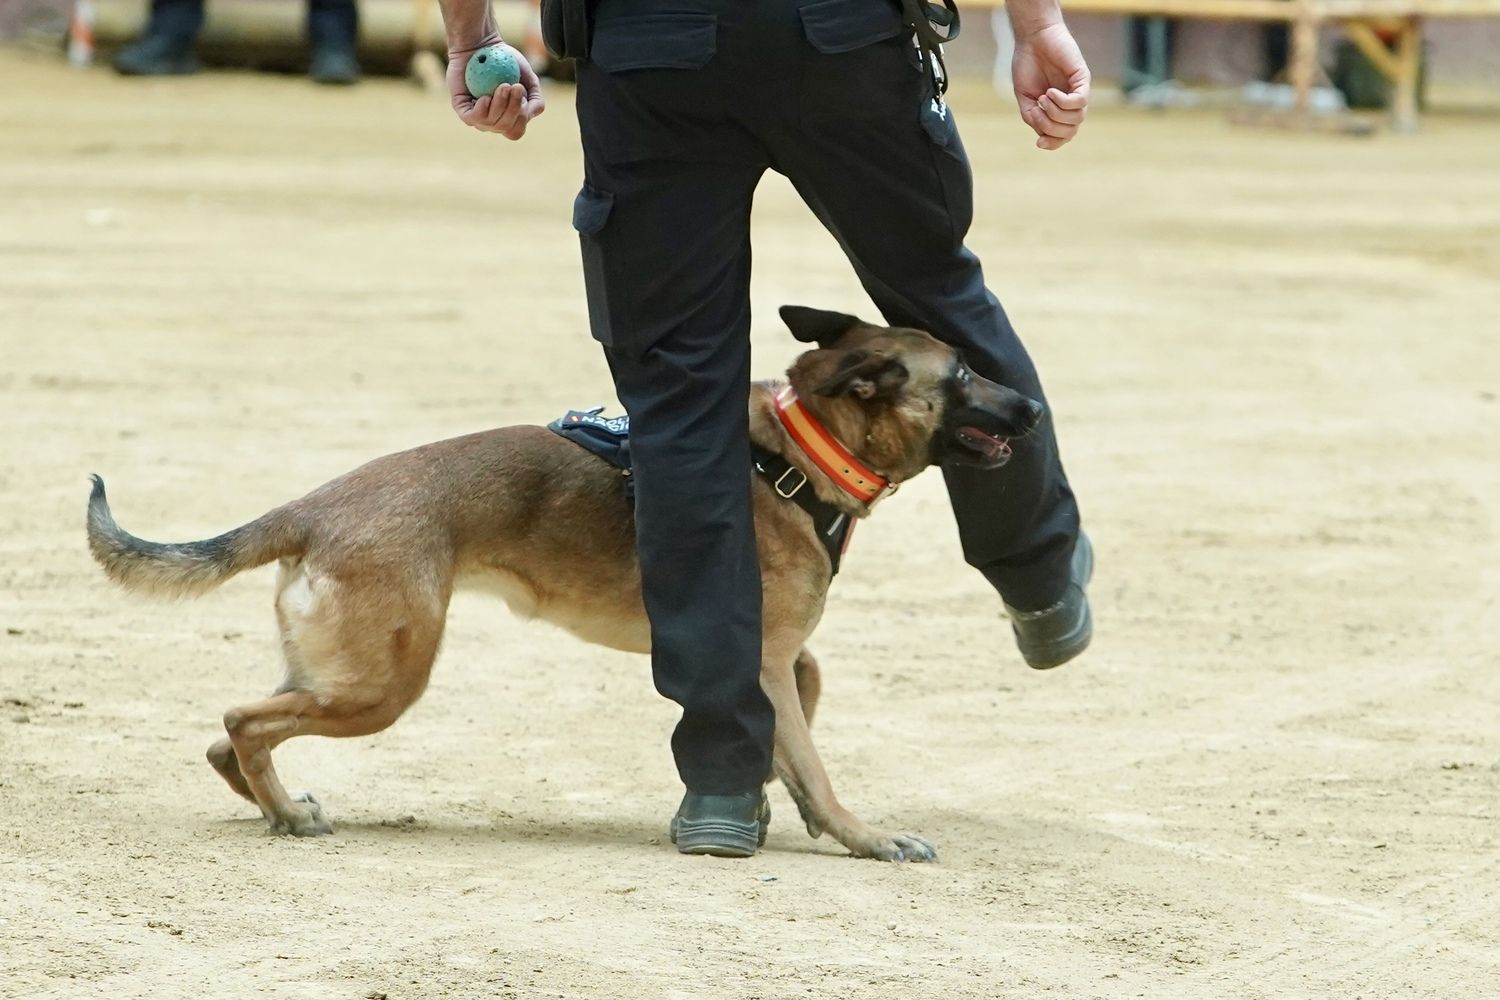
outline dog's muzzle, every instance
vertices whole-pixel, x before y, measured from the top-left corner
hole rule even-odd
[[[984,460],[987,467],[996,468],[1004,465],[1010,459],[1012,452],[1008,439],[971,425],[961,425],[954,431],[955,438],[965,447],[979,454]]]

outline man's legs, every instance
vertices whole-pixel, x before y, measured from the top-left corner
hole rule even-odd
[[[844,248],[873,301],[890,323],[923,328],[963,351],[976,371],[1033,398],[1046,401],[1035,368],[996,298],[986,288],[978,259],[962,245],[972,217],[972,176],[952,118],[928,106],[917,116],[920,83],[914,79],[912,109],[898,117],[821,122],[815,127],[789,129],[774,143],[778,166]],[[1014,457],[1002,470],[944,469],[966,559],[986,576],[1013,609],[1044,609],[1058,601],[1070,584],[1070,563],[1079,529],[1078,510],[1060,463],[1052,422],[1046,419],[1027,439],[1013,443]]]
[[[769,773],[774,717],[760,685],[761,585],[752,517],[748,425],[749,333],[737,321],[724,328],[688,330],[667,337],[638,360],[606,349],[617,392],[632,420],[631,453],[635,479],[637,539],[645,603],[651,623],[654,679],[658,690],[684,708],[671,742],[682,781],[693,792],[728,795],[758,790]]]
[[[344,84],[356,82],[361,74],[355,52],[358,29],[358,12],[354,0],[308,0],[307,30],[311,51],[310,75],[317,83]]]
[[[748,424],[750,213],[753,192],[768,163],[764,147],[727,115],[721,96],[720,63],[713,58],[717,33],[710,14],[663,12],[656,0],[603,0],[596,6],[592,57],[578,65],[577,106],[585,157],[585,185],[575,202],[574,223],[580,234],[592,332],[604,345],[619,397],[630,414],[642,596],[651,623],[653,672],[658,690],[684,708],[671,745],[687,794],[671,826],[680,851],[745,856],[755,852],[766,825],[762,786],[770,773],[775,714],[761,686],[761,583],[754,529]]]
[[[749,210],[764,163],[742,132],[703,136],[699,147],[716,160],[690,160],[691,153],[644,160],[636,143],[651,132],[644,126],[615,142],[629,95],[605,101],[600,89],[649,86],[651,80],[608,80],[589,67],[580,73],[579,105],[585,147],[586,183],[575,204],[593,333],[603,343],[619,397],[630,416],[637,533],[644,601],[651,622],[653,673],[657,689],[684,709],[671,743],[681,779],[693,794],[717,796],[753,794],[749,820],[753,828],[762,784],[770,773],[774,712],[760,685],[761,585],[752,514],[748,414],[749,360]]]

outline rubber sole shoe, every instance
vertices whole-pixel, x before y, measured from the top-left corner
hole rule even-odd
[[[765,842],[770,818],[769,803],[762,791],[735,795],[703,795],[688,791],[670,825],[670,837],[680,853],[686,854],[741,858],[753,856]]]
[[[1062,598],[1050,607],[1035,611],[1019,611],[1006,606],[1019,649],[1028,666],[1039,670],[1052,669],[1065,663],[1082,653],[1089,646],[1092,636],[1092,616],[1085,589],[1091,578],[1093,569],[1093,550],[1087,535],[1080,531],[1071,562],[1069,585]]]

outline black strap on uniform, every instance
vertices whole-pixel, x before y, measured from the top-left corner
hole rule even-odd
[[[958,38],[961,28],[961,20],[955,0],[942,0],[941,4],[925,0],[901,0],[905,18],[914,30],[916,43],[921,53],[924,66],[933,85],[935,100],[941,104],[948,87],[948,81],[941,46]]]
[[[752,443],[753,464],[756,472],[765,478],[779,496],[796,504],[811,516],[817,536],[827,552],[830,560],[831,575],[837,575],[846,539],[853,523],[846,513],[819,498],[804,473],[780,455]]]

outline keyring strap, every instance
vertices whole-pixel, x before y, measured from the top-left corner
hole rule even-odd
[[[941,0],[941,4],[927,0],[902,0],[903,11],[908,22],[914,30],[915,39],[934,90],[936,100],[941,104],[949,84],[941,46],[959,37],[961,29],[961,18],[955,0]]]

